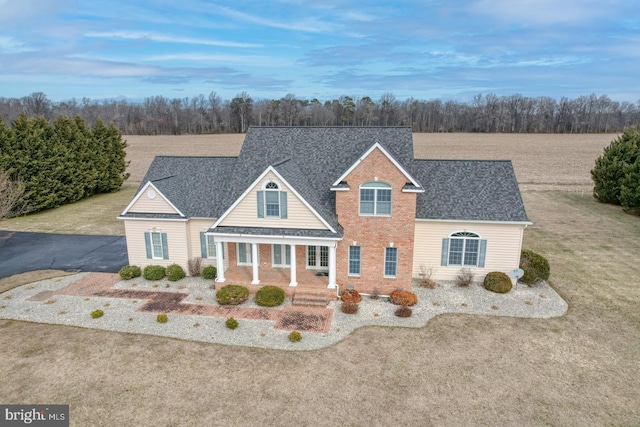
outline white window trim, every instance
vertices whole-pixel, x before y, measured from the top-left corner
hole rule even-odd
[[[216,245],[215,240],[213,236],[209,235],[205,235],[206,243],[207,259],[217,259],[217,252],[216,254],[212,256],[209,249],[210,249],[210,245],[213,245],[215,251]],[[211,237],[212,242],[210,244],[209,240]]]
[[[270,179],[263,184],[262,189],[264,195],[263,198],[263,210],[265,219],[280,219],[282,215],[282,202],[281,197],[282,187],[280,183],[272,179]],[[269,215],[267,207],[267,195],[269,192],[273,192],[277,193],[278,197],[278,215]],[[271,188],[267,188],[269,184],[274,184],[279,188],[275,189]]]
[[[307,245],[305,251],[305,262],[307,270],[328,271],[329,269],[329,262],[328,257],[327,260],[327,267],[321,266],[321,252],[320,248],[325,245]],[[316,266],[309,265],[309,246],[316,246],[316,252],[315,256],[317,264]],[[329,249],[327,249],[327,257],[329,256]]]
[[[396,279],[397,277],[398,272],[399,256],[399,252],[398,248],[394,246],[395,247],[386,247],[384,248],[383,257],[384,260],[383,265],[383,277],[385,278],[392,279]],[[388,275],[386,274],[387,254],[387,249],[390,248],[396,249],[395,271],[397,273],[394,275]]]
[[[480,246],[482,238],[479,234],[474,232],[468,231],[457,231],[449,235],[449,239],[447,251],[447,266],[466,268],[477,268],[479,263],[480,257]],[[476,240],[478,243],[478,249],[476,253],[476,263],[472,265],[466,265],[464,264],[466,249],[467,240]],[[458,239],[463,240],[463,245],[461,257],[461,264],[453,264],[450,262],[451,258],[451,245],[453,239]],[[466,233],[471,235],[465,236],[454,236],[461,233]],[[472,233],[475,236],[471,236]]]
[[[291,246],[287,244],[272,244],[271,247],[271,252],[272,268],[290,268],[291,266],[290,262],[288,263],[287,264],[286,255],[286,247],[290,248],[289,250],[291,251]],[[281,264],[276,264],[275,261],[275,249],[276,245],[280,245],[281,255],[281,260],[284,262]]]
[[[360,185],[358,191],[358,210],[359,216],[378,217],[392,217],[393,195],[393,187],[389,183],[381,181],[369,181]],[[374,213],[362,213],[361,208],[361,190],[364,189],[374,190]],[[378,214],[378,190],[387,190],[391,191],[390,212],[387,214]],[[381,187],[367,187],[367,184],[378,183],[378,182],[389,186],[387,188]]]
[[[362,268],[362,247],[358,245],[350,245],[348,248],[348,260],[347,266],[348,276],[353,277],[359,277],[361,276]],[[360,249],[359,268],[359,273],[351,273],[351,247],[359,247]]]
[[[236,264],[239,266],[251,266],[253,265],[252,254],[252,243],[237,242],[236,245]],[[240,259],[240,255],[239,257],[240,252],[239,248],[241,243],[245,244],[247,262],[241,262]]]
[[[158,231],[149,231],[149,235],[151,248],[152,259],[159,260],[163,260],[164,258],[164,252],[162,242],[162,232]],[[156,245],[154,243],[154,235],[157,235],[160,241],[160,257],[156,256],[155,249]]]

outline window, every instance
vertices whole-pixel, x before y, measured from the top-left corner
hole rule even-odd
[[[446,265],[466,267],[484,267],[484,263],[486,248],[486,240],[481,240],[479,235],[474,232],[460,232],[452,233],[448,239],[443,239],[442,265]]]
[[[359,276],[361,269],[361,246],[349,246],[348,273],[350,275]]]
[[[274,244],[272,247],[272,263],[274,267],[283,267],[291,265],[291,249],[290,245],[286,245]]]
[[[385,254],[384,277],[397,277],[397,271],[398,249],[394,247],[385,248]]]
[[[204,234],[206,233],[201,231],[200,235],[201,255],[202,258],[216,258],[217,254],[216,253],[217,249],[215,241],[213,236]],[[224,250],[222,256],[224,259]]]
[[[319,269],[324,270],[328,269],[328,257],[329,251],[327,246],[307,246],[307,269]]]
[[[252,244],[248,243],[237,243],[237,265],[252,265]]]
[[[360,188],[360,215],[386,216],[391,215],[391,186],[385,183],[379,182],[371,182],[363,184]]]
[[[284,191],[280,191],[279,185],[275,182],[269,181],[264,186],[262,191],[258,191],[257,195],[258,213],[258,218],[287,218],[287,193]]]
[[[145,243],[146,249],[146,255],[148,259],[169,259],[168,251],[167,238],[167,234],[165,233],[154,231],[144,232]]]

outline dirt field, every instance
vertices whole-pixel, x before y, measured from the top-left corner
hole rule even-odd
[[[414,134],[415,156],[419,158],[454,159],[509,159],[513,161],[518,180],[523,190],[546,190],[591,191],[592,185],[589,171],[593,168],[596,158],[601,155],[604,147],[618,136],[614,134],[577,135],[565,134],[486,134],[441,133],[437,134]],[[128,170],[131,174],[130,182],[140,183],[150,163],[155,155],[238,155],[245,135],[188,135],[186,136],[124,136],[128,143],[127,158],[132,161]]]

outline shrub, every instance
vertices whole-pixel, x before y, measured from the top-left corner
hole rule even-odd
[[[621,198],[622,188],[630,182],[625,182],[627,172],[631,171],[632,165],[639,162],[640,154],[640,131],[635,127],[630,127],[625,129],[622,135],[612,141],[608,147],[605,147],[603,154],[595,162],[595,167],[591,170],[591,174],[594,185],[593,195],[599,202],[608,203],[619,205],[622,204],[627,208],[633,208],[633,206],[623,204]],[[625,201],[628,203],[633,203],[633,199]],[[637,182],[634,183],[637,187]]]
[[[176,281],[186,277],[186,274],[184,270],[180,265],[176,264],[173,264],[167,267],[166,267],[165,271],[169,281]]]
[[[358,291],[354,289],[346,289],[341,295],[341,300],[344,302],[359,303],[362,299],[362,297]]]
[[[294,342],[298,342],[302,340],[302,335],[300,332],[296,331],[292,331],[289,335],[288,337],[289,341]]]
[[[151,281],[159,280],[165,277],[165,268],[161,266],[155,265],[149,265],[144,268],[143,273],[143,277],[148,280],[153,280]]]
[[[506,293],[510,291],[512,287],[512,282],[510,277],[506,274],[502,272],[489,272],[485,277],[484,282],[484,286],[487,290],[498,293]]]
[[[475,274],[468,268],[462,268],[456,278],[456,284],[461,287],[466,287],[470,286],[473,282],[473,281]]]
[[[284,301],[285,297],[285,291],[277,286],[264,286],[257,291],[255,295],[255,300],[258,305],[263,306],[269,307],[273,307],[281,305]]]
[[[167,323],[168,321],[168,317],[166,313],[162,313],[158,314],[156,319],[158,323]]]
[[[239,322],[235,319],[232,317],[231,317],[227,319],[225,323],[226,327],[232,330],[236,329],[239,325]]]
[[[407,318],[405,317],[410,317],[412,314],[412,309],[405,305],[402,306],[395,310],[394,314],[398,317]]]
[[[359,307],[358,303],[353,302],[349,302],[343,301],[341,305],[341,311],[346,314],[356,314],[358,311]]]
[[[373,288],[373,289],[369,295],[369,298],[375,300],[379,299],[380,297],[380,290],[376,287],[377,288]]]
[[[390,295],[390,302],[397,305],[410,306],[414,306],[417,302],[417,295],[411,292],[402,290],[394,290]]]
[[[190,258],[188,261],[188,267],[189,275],[193,277],[197,277],[201,275],[202,267],[202,258],[198,257],[194,258]]]
[[[125,280],[129,280],[134,278],[136,277],[140,277],[142,273],[140,267],[133,265],[129,265],[121,268],[119,272],[120,277]]]
[[[524,274],[520,281],[531,286],[543,281],[548,280],[550,275],[550,267],[546,258],[530,250],[521,250],[520,267],[524,272]]]
[[[96,318],[102,317],[104,314],[103,310],[97,309],[92,312],[91,313],[91,317],[95,319]]]
[[[216,292],[216,299],[220,305],[237,305],[241,304],[247,300],[249,296],[249,291],[246,287],[238,285],[227,285],[222,288]]]
[[[215,280],[217,276],[217,268],[214,266],[209,265],[211,266],[207,266],[202,269],[202,277],[205,279],[211,280]]]

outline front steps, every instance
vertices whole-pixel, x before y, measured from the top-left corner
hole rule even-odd
[[[296,290],[293,297],[292,305],[297,306],[322,307],[326,307],[329,302],[335,298],[335,291],[327,289],[306,289],[302,288]]]

